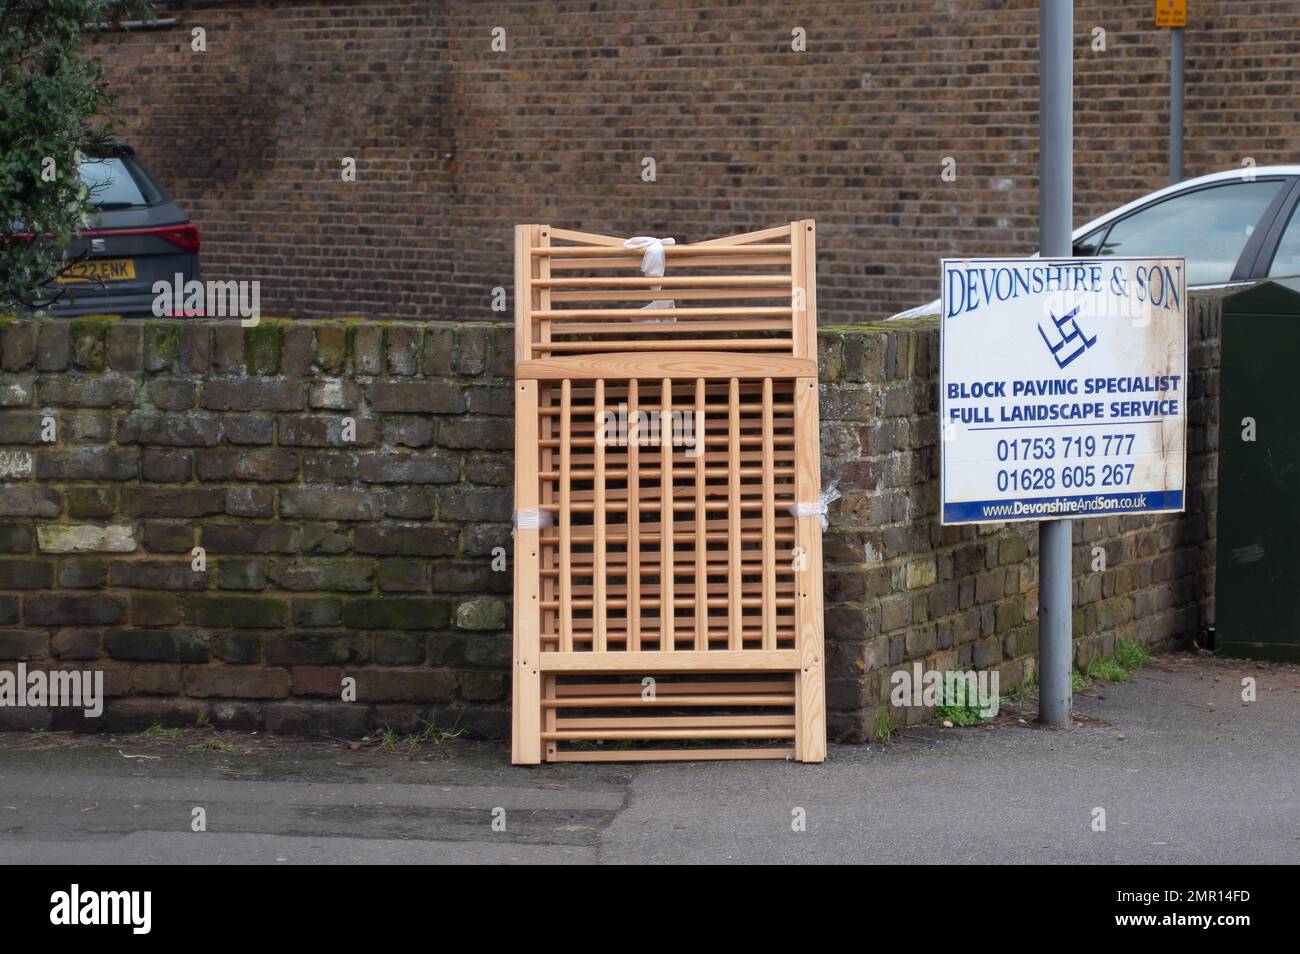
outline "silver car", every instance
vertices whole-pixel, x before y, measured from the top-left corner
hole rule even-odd
[[[1182,256],[1188,260],[1188,288],[1213,288],[1254,281],[1261,278],[1300,276],[1300,214],[1295,214],[1300,196],[1300,164],[1225,171],[1182,182],[1147,195],[1092,221],[1073,231],[1073,255],[1082,257],[1117,256],[1137,257]],[[892,316],[889,321],[939,315],[940,299]]]

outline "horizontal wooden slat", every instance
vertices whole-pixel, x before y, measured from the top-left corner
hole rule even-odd
[[[542,652],[541,657],[541,670],[553,672],[586,672],[609,671],[631,673],[675,672],[690,671],[794,671],[800,667],[799,654],[791,650],[775,650],[720,653],[709,651],[678,650],[671,652],[657,652],[649,651],[594,654],[586,652]]]
[[[556,290],[551,292],[551,302],[589,302],[652,301],[670,298],[674,300],[700,300],[765,299],[790,300],[792,289],[788,286],[777,288],[700,288],[673,286],[669,296],[661,289],[644,289],[622,288],[576,290]]]
[[[626,240],[615,237],[554,227],[550,227],[550,238],[562,241],[569,241],[583,244],[616,247],[622,248]]]
[[[646,319],[656,317],[694,318],[753,317],[779,317],[793,315],[793,309],[789,307],[771,306],[704,306],[683,308],[667,307],[653,309],[639,308],[621,309],[599,308],[538,310],[533,312],[534,320],[553,319],[597,318],[614,319]],[[661,322],[658,332],[669,332],[676,329],[663,327]]]
[[[589,730],[573,730],[542,733],[542,740],[562,740],[577,741],[608,740],[612,741],[653,740],[758,739],[795,738],[795,729],[771,728],[672,728],[668,729]]]
[[[790,256],[777,253],[754,253],[742,256],[738,254],[701,256],[677,260],[672,264],[675,269],[688,268],[717,267],[736,268],[743,267],[790,268]],[[586,256],[579,258],[545,258],[540,261],[549,265],[551,271],[579,271],[607,269],[623,271],[634,268],[640,263],[642,253],[638,252],[629,257],[611,256],[598,257]],[[660,279],[650,278],[651,283]],[[739,248],[737,252],[748,251]]]
[[[761,619],[759,613],[750,611],[744,614],[743,621],[745,625],[743,633],[747,651],[758,647],[747,645],[753,640],[760,639],[761,633],[759,626]],[[794,634],[793,624],[794,616],[792,612],[779,613],[777,633],[778,640],[791,638]],[[592,619],[587,616],[580,616],[574,620],[574,631],[581,639],[590,640]],[[607,629],[611,635],[625,633],[626,618],[616,614],[607,621]],[[653,616],[643,617],[638,616],[642,623],[651,628],[652,636],[657,634],[658,618]],[[693,632],[694,622],[693,617],[683,617],[678,620],[683,631]],[[723,631],[720,625],[714,625],[709,632],[711,640],[720,638]],[[546,630],[541,637],[544,641],[554,637],[554,630]]]
[[[647,585],[643,588],[640,606],[647,608],[659,608],[663,600],[650,597],[652,587]],[[688,595],[674,598],[673,608],[690,608],[696,605],[695,597]],[[762,595],[744,599],[740,602],[743,608],[758,609],[764,607]],[[785,598],[776,598],[771,602],[774,608],[792,608],[796,604],[793,596]],[[593,600],[573,598],[568,603],[574,609],[592,609]],[[726,598],[711,599],[706,597],[707,606],[712,607],[724,607],[728,604]],[[608,602],[611,608],[621,609],[626,607],[626,599],[613,599]],[[557,609],[560,605],[559,601],[542,601],[540,605],[542,609]]]
[[[638,322],[608,323],[563,321],[552,324],[552,334],[617,335],[677,333],[725,333],[749,331],[788,332],[792,327],[789,319],[704,320],[678,323],[674,327],[665,328],[664,324],[649,319],[659,311],[637,311],[637,313],[648,320]]]
[[[794,438],[787,434],[775,434],[775,440],[777,444],[776,454],[780,455],[784,448],[785,458],[792,459]],[[763,438],[757,434],[741,434],[741,445],[761,445]],[[595,447],[595,437],[584,438],[575,436],[570,447]],[[560,442],[553,439],[547,439],[539,443],[538,447],[558,447]],[[653,442],[642,438],[641,447],[653,447],[659,442]],[[783,428],[788,422],[777,419],[773,422],[777,428]],[[685,456],[685,445],[680,455],[673,451],[673,456]],[[586,458],[585,463],[591,464],[589,453],[581,457]],[[615,445],[611,441],[606,447],[616,446],[620,448],[628,445]],[[577,461],[579,455],[573,455],[573,460]],[[658,415],[659,410],[652,412]],[[642,435],[646,431],[642,427]]]
[[[747,652],[759,649],[762,635],[757,614],[748,614],[745,619],[754,624],[742,630],[743,649]],[[610,644],[626,645],[626,629],[622,618],[614,617],[607,624],[607,638]],[[791,625],[776,627],[776,637],[778,644],[789,643],[794,637],[794,617],[791,613],[780,617],[780,621]],[[581,642],[591,642],[591,619],[580,617],[574,621],[574,638]],[[643,641],[657,645],[658,630],[656,617],[648,617],[641,620],[643,627]],[[711,628],[708,635],[712,650],[721,647],[727,632],[719,625]],[[683,635],[694,637],[693,618],[682,617],[678,628]],[[554,649],[553,645],[559,637],[555,634],[543,633],[540,637],[541,642]]]
[[[763,242],[769,239],[781,237],[788,237],[791,233],[791,225],[787,224],[773,228],[713,239],[692,243],[696,248],[723,246],[743,246]]]
[[[760,728],[765,727],[794,728],[794,716],[790,714],[775,714],[697,715],[673,716],[656,715],[644,716],[609,716],[597,714],[591,715],[557,717],[556,728],[560,730],[584,729],[595,730],[661,728],[710,727]]]
[[[533,279],[528,283],[534,288],[567,288],[588,287],[611,288],[639,288],[650,285],[666,289],[693,287],[723,287],[728,289],[747,286],[792,286],[792,278],[790,274],[774,275],[756,275],[677,275],[657,277],[639,276],[554,277]]]
[[[694,513],[702,505],[679,496],[672,504],[673,513]],[[728,503],[725,499],[709,500],[702,506],[707,512],[722,512],[728,510]],[[596,504],[588,502],[584,503],[574,502],[568,512],[582,514],[595,512]],[[629,503],[609,504],[606,509],[610,513],[623,513],[629,509]],[[544,505],[540,508],[543,512],[556,513],[564,512],[562,505]],[[660,497],[647,497],[642,498],[642,507],[648,500],[656,500]],[[792,497],[794,487],[790,486],[784,496]],[[675,518],[672,525],[676,525]]]
[[[707,379],[729,379],[733,377],[749,377],[789,379],[816,374],[816,361],[782,355],[759,355],[723,352],[686,352],[674,354],[644,354],[622,353],[541,358],[520,362],[516,370],[516,378],[522,380],[546,380],[614,378],[652,378],[703,377]]]
[[[608,696],[570,697],[543,700],[542,707],[554,709],[633,708],[687,708],[691,707],[724,708],[729,706],[770,707],[792,705],[795,700],[794,692],[790,690],[783,694],[757,694],[751,695],[729,694],[686,696],[669,696],[657,694],[649,698],[614,697]]]
[[[636,749],[612,750],[561,750],[549,756],[547,760],[558,762],[622,762],[663,761],[732,760],[794,759],[794,748],[755,747],[751,748]]]
[[[675,339],[618,341],[615,346],[608,342],[558,341],[553,340],[537,346],[538,350],[549,350],[553,352],[595,352],[606,351],[612,346],[631,351],[662,353],[666,352],[698,349],[736,351],[789,351],[792,341],[787,338],[765,338],[759,339],[738,338],[734,339]]]
[[[722,574],[728,569],[732,554],[719,550],[708,551],[704,564],[710,574]],[[743,574],[753,574],[761,571],[761,553],[755,549],[747,552],[742,551],[736,565]],[[628,561],[627,551],[610,552],[607,557],[607,571],[621,579]],[[695,553],[687,552],[675,556],[675,564],[680,568],[694,570]],[[572,565],[585,570],[593,565],[592,553],[574,553]],[[644,553],[640,555],[640,565],[644,568],[658,565],[657,554]],[[559,570],[542,568],[539,572],[541,578],[552,578],[558,575]]]
[[[777,244],[757,244],[722,246],[664,245],[664,252],[668,258],[688,258],[693,256],[740,255],[751,253],[790,254],[791,248],[789,243]],[[640,262],[645,250],[606,246],[550,246],[531,249],[534,256],[560,257],[590,256],[594,257],[621,256]]]
[[[774,676],[733,678],[714,680],[671,681],[657,680],[656,691],[657,696],[678,695],[702,695],[731,693],[757,695],[763,693],[789,694],[793,692],[794,681],[790,674]],[[645,688],[641,682],[579,682],[566,681],[556,684],[555,696],[641,696]],[[562,677],[568,679],[576,677]]]
[[[576,528],[571,539],[574,544],[589,544],[593,542],[590,526]],[[611,544],[627,542],[627,531],[616,528],[610,528],[607,539]],[[661,531],[644,529],[640,534],[640,539],[643,543],[658,542]],[[724,542],[728,540],[727,530],[718,530],[705,533],[708,542]],[[740,540],[745,543],[760,542],[762,538],[761,531],[745,531],[740,536]],[[792,543],[795,538],[793,530],[778,531],[775,538],[777,543]],[[543,543],[553,543],[555,538],[544,538]],[[680,523],[684,528],[690,523]],[[674,522],[675,527],[680,522]]]

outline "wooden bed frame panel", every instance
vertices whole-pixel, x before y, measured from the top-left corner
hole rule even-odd
[[[814,503],[820,494],[815,306],[815,225],[806,219],[775,228],[665,249],[668,274],[658,279],[639,274],[642,251],[626,251],[620,238],[538,225],[516,226],[516,514],[526,515],[514,532],[513,762],[783,758],[822,762],[826,747],[820,522],[790,514],[794,502]],[[612,440],[605,433],[606,414],[621,423]],[[638,426],[660,434],[643,443]]]

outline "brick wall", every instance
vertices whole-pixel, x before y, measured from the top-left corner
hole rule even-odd
[[[937,296],[937,260],[944,255],[1021,254],[1036,246],[1037,3],[1026,0],[813,1],[793,5],[759,0],[573,0],[452,3],[405,0],[187,0],[170,5],[182,27],[107,37],[99,46],[120,99],[121,130],[201,226],[208,277],[260,281],[269,313],[492,321],[492,288],[511,286],[510,225],[537,220],[616,234],[668,233],[689,241],[813,216],[819,231],[819,303],[822,323],[873,320]],[[1293,0],[1197,0],[1187,33],[1186,174],[1192,176],[1240,165],[1293,162],[1300,148],[1295,102],[1300,74],[1300,23]],[[1153,28],[1151,0],[1082,0],[1076,3],[1075,220],[1079,223],[1166,183],[1168,34]],[[358,159],[357,182],[339,181],[344,156]],[[191,52],[192,27],[207,29],[207,52]],[[493,27],[505,28],[506,51],[491,50]],[[944,156],[956,161],[956,181],[940,179]],[[806,30],[806,52],[790,49],[795,27]],[[646,156],[656,159],[656,182],[640,178]],[[1105,29],[1106,51],[1092,48],[1097,27]]]
[[[381,724],[409,730],[423,717],[499,736],[507,727],[510,573],[492,569],[493,548],[509,546],[513,444],[510,329],[503,325],[271,320],[246,330],[231,322],[82,320],[0,322],[0,667],[104,668],[111,700],[102,723],[56,712],[53,724],[80,729],[194,722],[202,711],[213,724],[353,735]],[[863,739],[887,693],[889,671],[904,661],[1000,669],[1005,690],[1032,673],[1036,645],[1036,538],[1033,526],[943,528],[938,525],[937,329],[920,323],[829,327],[820,334],[823,473],[841,484],[825,546],[829,701],[835,738]],[[1211,619],[1217,431],[1217,299],[1193,298],[1187,515],[1115,518],[1075,521],[1075,649],[1080,661],[1109,650],[1118,636],[1153,644],[1189,633]],[[43,724],[49,710],[0,708],[0,725]],[[338,701],[343,677],[356,678],[357,703]],[[1106,571],[1090,570],[1094,545],[1107,550]],[[204,548],[206,570],[193,570],[194,547]]]
[[[126,728],[155,721],[193,723],[202,709],[215,724],[350,733],[381,724],[410,729],[437,707],[440,726],[455,722],[492,735],[502,731],[509,662],[508,572],[491,569],[492,548],[509,546],[513,440],[510,335],[488,326],[266,321],[247,330],[234,323],[89,319],[0,324],[0,659],[64,668],[104,667],[111,697],[105,725]],[[0,720],[49,719],[49,711],[0,709]],[[358,705],[339,703],[343,676],[355,677]],[[195,547],[203,548],[207,568],[194,571]],[[88,727],[79,714],[66,718],[70,728]]]

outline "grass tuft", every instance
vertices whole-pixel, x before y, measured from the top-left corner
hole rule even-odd
[[[1015,705],[1024,706],[1037,694],[1039,686],[1037,672],[1035,674],[1012,689],[1007,694],[1008,699]]]
[[[992,716],[984,716],[978,698],[970,698],[969,693],[964,693],[964,699],[954,691],[952,699],[948,697],[948,680],[946,676],[939,686],[939,701],[934,714],[935,721],[942,722],[949,721],[955,726],[973,726],[989,720]],[[956,689],[955,685],[951,688]]]
[[[389,727],[385,726],[379,740],[379,746],[382,750],[412,754],[425,745],[440,746],[465,734],[466,730],[459,727],[459,721],[449,729],[437,728],[434,722],[421,719],[422,730],[404,737]]]
[[[1127,639],[1121,639],[1116,642],[1114,653],[1115,661],[1126,669],[1131,670],[1137,670],[1152,660],[1154,656],[1146,647]]]
[[[1112,659],[1098,658],[1089,662],[1084,670],[1087,676],[1094,680],[1100,680],[1113,683],[1127,682],[1130,677],[1129,671]]]
[[[876,719],[872,734],[874,741],[881,743],[889,742],[892,737],[897,731],[897,726],[888,707],[883,707]]]
[[[141,733],[147,738],[175,738],[181,736],[184,730],[176,727],[166,727],[155,721]]]
[[[236,753],[239,751],[238,747],[234,742],[220,738],[211,738],[190,745],[188,750],[195,751],[218,751],[228,753]]]

